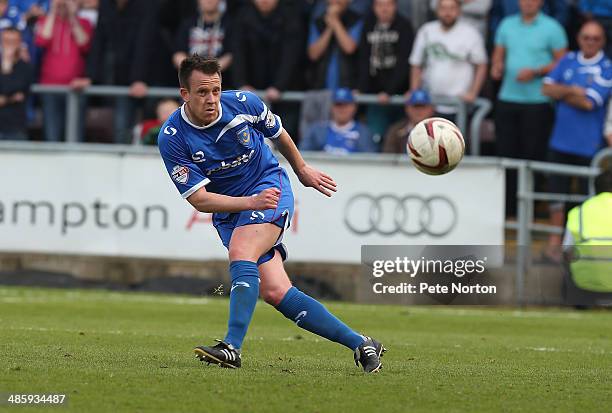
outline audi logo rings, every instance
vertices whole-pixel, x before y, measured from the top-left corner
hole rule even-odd
[[[442,237],[448,235],[456,226],[458,217],[457,208],[451,200],[444,196],[436,195],[425,198],[415,194],[400,196],[393,194],[382,194],[377,196],[361,193],[350,198],[345,207],[344,216],[344,223],[349,230],[358,235],[366,235],[374,233],[387,236],[401,234],[412,237],[422,235],[428,235],[434,237]]]

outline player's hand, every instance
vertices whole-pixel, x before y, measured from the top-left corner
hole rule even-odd
[[[612,147],[612,134],[608,134],[607,136],[606,134],[606,140],[609,147]]]
[[[252,197],[252,204],[250,209],[255,210],[259,210],[276,209],[280,198],[281,191],[276,188],[269,188],[264,190],[258,194]]]
[[[517,81],[522,82],[528,82],[534,79],[536,75],[536,72],[532,69],[526,68],[520,70],[516,78]]]
[[[331,198],[333,192],[337,192],[337,185],[331,177],[324,173],[313,168],[308,165],[306,165],[296,172],[301,183],[306,187],[311,187]]]

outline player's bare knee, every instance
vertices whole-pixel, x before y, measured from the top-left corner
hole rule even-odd
[[[256,262],[258,258],[257,253],[247,246],[240,244],[235,245],[230,245],[228,252],[229,254],[229,258],[230,262],[240,260]]]
[[[288,289],[282,286],[270,286],[272,287],[265,288],[260,290],[260,295],[263,300],[267,303],[273,306],[277,306],[281,302],[288,290]]]

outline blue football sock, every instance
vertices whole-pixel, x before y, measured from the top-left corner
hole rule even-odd
[[[257,263],[248,261],[234,261],[230,263],[230,273],[232,281],[230,295],[230,308],[228,326],[228,331],[224,341],[237,349],[240,349],[245,336],[255,308],[259,293],[259,275]]]
[[[291,287],[286,294],[281,302],[276,308],[280,312],[287,318],[293,321],[300,327],[320,336],[341,344],[353,350],[364,342],[364,337],[358,334],[328,311],[323,305],[311,297],[303,293],[295,287]]]

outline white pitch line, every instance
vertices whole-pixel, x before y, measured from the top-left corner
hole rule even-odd
[[[83,333],[86,335],[129,335],[134,336],[157,337],[171,337],[189,339],[197,339],[203,336],[196,334],[191,335],[177,334],[153,334],[145,332],[140,332],[117,330],[95,330],[95,331],[84,329],[63,329],[40,327],[6,327],[0,326],[0,330],[21,331],[51,332],[55,332],[76,334]]]
[[[588,353],[592,354],[601,355],[612,354],[612,351],[607,351],[603,349],[584,348],[579,350],[569,349],[562,349],[551,347],[525,347],[521,348],[516,348],[517,351],[527,350],[541,352],[566,353]]]
[[[67,292],[57,295],[44,295],[41,293],[23,293],[15,294],[15,292],[8,294],[0,292],[0,303],[54,303],[72,301],[101,302],[119,302],[142,303],[152,303],[182,305],[204,305],[210,303],[210,299],[203,297],[173,297],[161,296],[159,297],[126,293],[127,294],[112,293],[112,292],[100,294],[85,294],[77,292]]]

